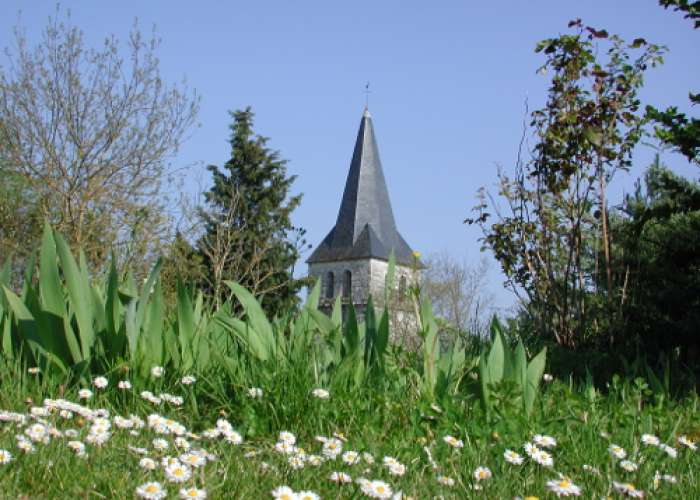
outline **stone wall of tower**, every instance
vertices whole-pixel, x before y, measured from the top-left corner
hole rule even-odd
[[[351,297],[359,321],[363,320],[364,313],[370,292],[378,314],[384,306],[385,281],[388,268],[388,262],[378,259],[359,259],[353,260],[309,264],[309,276],[321,280],[321,293],[320,308],[329,314],[337,297],[343,294],[344,274],[347,270],[351,272]],[[407,287],[411,286],[416,280],[420,279],[419,272],[409,267],[398,265],[395,268],[395,295],[394,302],[390,305],[392,341],[413,349],[417,341],[415,335],[417,324],[410,298],[401,299],[398,293],[402,276]],[[327,296],[329,271],[334,274],[334,286],[332,299]]]

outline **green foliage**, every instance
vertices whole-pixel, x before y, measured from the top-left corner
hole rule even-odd
[[[301,201],[301,195],[290,196],[289,191],[296,176],[287,176],[285,160],[280,159],[279,153],[267,148],[267,138],[253,134],[253,113],[250,108],[232,113],[231,157],[222,168],[212,165],[208,167],[213,177],[213,186],[205,195],[209,208],[201,214],[207,231],[197,244],[203,258],[204,276],[211,276],[207,283],[208,292],[221,302],[229,296],[221,285],[225,280],[238,282],[260,300],[264,310],[272,316],[288,311],[297,301],[297,293],[306,282],[293,278],[293,267],[299,256],[298,244],[303,244],[304,231],[291,225],[291,214]]]
[[[531,159],[523,163],[519,161],[514,179],[499,172],[500,192],[510,213],[494,207],[497,217],[493,222],[485,192],[481,191],[481,202],[475,209],[477,216],[465,222],[480,225],[484,234],[483,245],[494,253],[507,279],[506,284],[520,296],[537,331],[546,338],[555,340],[558,344],[574,347],[585,343],[606,332],[608,323],[615,321],[621,299],[613,284],[614,271],[610,253],[611,238],[605,189],[616,171],[628,169],[631,164],[631,153],[641,136],[645,119],[640,112],[640,102],[637,95],[646,69],[662,62],[663,49],[640,38],[628,44],[617,36],[584,25],[578,20],[569,24],[576,32],[541,41],[535,49],[547,58],[541,70],[553,72],[546,106],[532,113],[531,125],[536,140]]]
[[[640,185],[634,194],[627,197],[621,214],[615,221],[616,242],[614,256],[622,270],[617,278],[620,287],[627,291],[623,310],[626,321],[616,326],[617,344],[632,354],[638,345],[652,357],[652,363],[660,353],[676,357],[680,353],[680,360],[692,367],[697,365],[700,348],[698,333],[700,329],[700,232],[700,186],[698,182],[682,178],[661,165],[658,158],[646,173],[644,190]]]
[[[497,397],[497,392],[510,385],[512,396],[517,402],[510,401],[512,405],[528,414],[532,412],[534,404],[544,372],[546,360],[546,348],[543,348],[528,364],[524,344],[519,340],[516,349],[512,350],[505,344],[501,326],[498,320],[494,317],[491,324],[492,336],[492,343],[488,352],[484,350],[479,359],[479,379],[481,391],[481,400],[484,407],[489,412],[494,406],[494,401]]]

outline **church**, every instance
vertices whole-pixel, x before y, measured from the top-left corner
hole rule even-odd
[[[392,329],[398,335],[399,323],[406,323],[412,311],[412,307],[406,295],[409,286],[417,282],[422,265],[397,228],[381,163],[371,115],[366,107],[362,116],[337,219],[335,225],[307,260],[310,276],[322,281],[320,308],[329,312],[337,297],[342,297],[345,316],[348,304],[352,303],[361,322],[370,294],[378,311],[384,306],[385,282],[390,254],[394,252],[396,262],[395,283],[397,300],[389,307],[392,314]]]

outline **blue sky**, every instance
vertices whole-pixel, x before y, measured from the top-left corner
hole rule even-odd
[[[461,224],[475,202],[476,189],[494,184],[496,165],[512,168],[522,130],[524,102],[527,97],[531,109],[543,104],[548,77],[535,74],[543,59],[533,50],[537,41],[567,31],[567,21],[579,17],[586,23],[631,39],[640,36],[670,48],[665,65],[649,72],[642,100],[662,106],[674,104],[686,110],[688,90],[700,90],[700,30],[693,31],[689,22],[676,13],[663,10],[654,0],[493,2],[419,1],[288,2],[276,1],[109,1],[61,1],[90,44],[98,44],[109,32],[124,40],[136,17],[146,32],[154,25],[163,41],[159,51],[164,79],[174,81],[184,78],[203,97],[198,127],[173,160],[173,167],[188,166],[189,191],[208,184],[205,164],[222,164],[228,157],[229,111],[251,105],[256,114],[255,131],[270,138],[270,145],[289,160],[288,172],[298,176],[294,189],[305,194],[301,207],[295,212],[294,221],[307,229],[310,243],[317,244],[334,224],[364,103],[364,84],[371,81],[370,107],[398,227],[411,246],[425,254],[443,250],[475,262],[480,258],[479,231]],[[10,46],[18,12],[31,40],[36,38],[57,4],[50,0],[3,0],[3,15],[0,19],[0,47]],[[637,148],[634,169],[616,179],[611,195],[613,203],[631,188],[655,152],[649,147]],[[501,287],[496,261],[491,261],[491,289],[502,306],[512,301]],[[676,171],[697,177],[698,170],[671,153],[662,157]]]

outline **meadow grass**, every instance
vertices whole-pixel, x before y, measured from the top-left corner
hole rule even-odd
[[[247,385],[223,370],[198,375],[191,385],[166,369],[162,376],[136,379],[130,389],[119,389],[119,381],[130,378],[124,367],[106,373],[107,388],[90,387],[91,398],[79,399],[80,385],[65,387],[53,378],[31,373],[14,362],[0,366],[0,449],[9,452],[13,458],[0,466],[0,489],[2,498],[134,498],[140,486],[156,480],[171,498],[177,498],[181,488],[196,487],[210,498],[270,498],[282,486],[323,498],[397,497],[441,498],[553,498],[568,491],[573,496],[577,487],[582,498],[622,497],[614,483],[635,485],[625,495],[664,498],[695,498],[699,496],[698,455],[693,442],[700,432],[697,396],[676,400],[652,393],[643,381],[615,381],[606,392],[557,380],[545,385],[530,416],[510,399],[508,386],[496,388],[494,408],[487,414],[467,389],[429,404],[409,380],[402,386],[344,388],[318,387],[305,369],[284,368],[261,383]],[[188,447],[207,464],[191,468],[190,478],[181,483],[168,480],[163,459],[185,455]],[[528,455],[523,445],[539,440],[538,450],[549,452],[553,465],[540,465],[546,455]],[[503,455],[508,449],[517,453],[524,462],[519,465],[509,463]],[[346,473],[353,482],[332,482],[333,473]],[[312,394],[318,388],[329,390],[327,399]],[[146,469],[142,460],[151,457],[156,468]],[[81,408],[54,402],[60,399],[80,404]],[[158,449],[156,438],[164,440],[168,449]],[[392,490],[375,491],[383,482]],[[625,463],[615,445],[625,450]],[[35,451],[21,451],[28,442]],[[259,396],[250,391],[254,386],[262,390]]]

